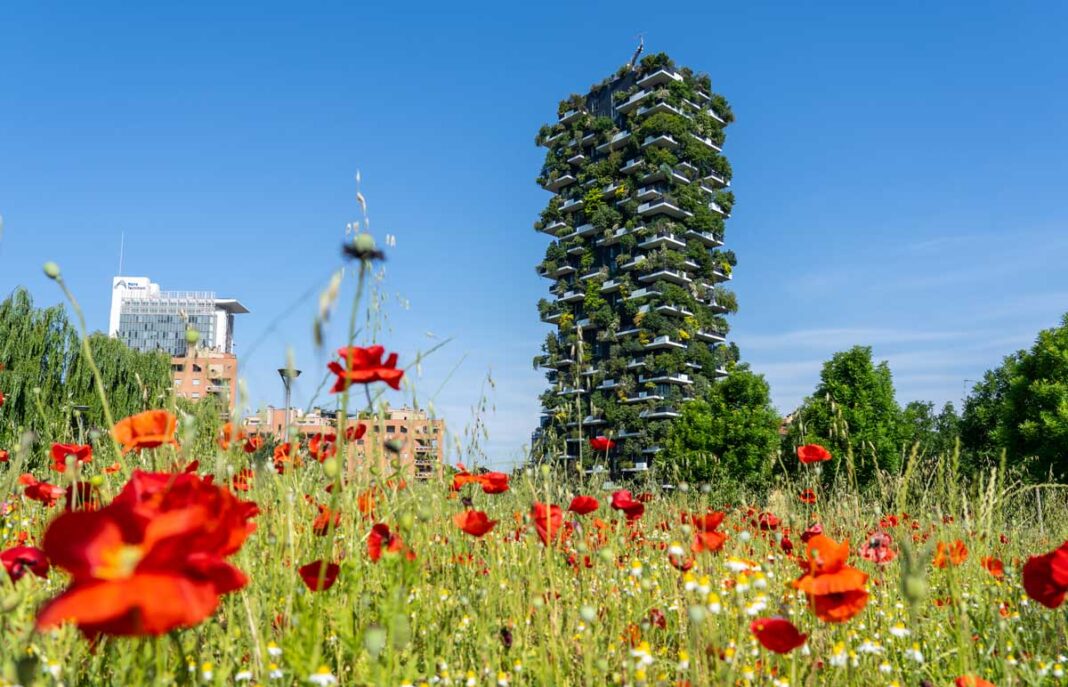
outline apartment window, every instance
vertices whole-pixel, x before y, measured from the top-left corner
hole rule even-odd
[[[194,392],[191,394],[191,398],[195,399],[199,399],[200,397],[200,393],[198,392]]]
[[[197,378],[196,378],[192,380],[192,385],[195,386],[199,386],[201,382],[201,380]]]
[[[406,426],[401,426],[400,429],[401,433],[408,433],[408,427]]]
[[[181,387],[181,385],[182,383],[180,379],[175,379],[174,382],[175,387]]]

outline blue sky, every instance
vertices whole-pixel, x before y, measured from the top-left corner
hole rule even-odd
[[[858,342],[892,364],[899,400],[958,401],[970,382],[1068,311],[1068,62],[1065,58],[1068,6],[1060,3],[606,3],[176,3],[4,3],[0,15],[0,291],[26,285],[42,305],[59,301],[39,265],[55,259],[84,305],[91,327],[104,330],[123,231],[127,274],[148,276],[168,289],[208,289],[242,300],[253,311],[237,324],[238,354],[258,346],[244,364],[253,403],[281,402],[276,373],[290,346],[304,370],[320,370],[326,359],[309,343],[316,296],[298,301],[334,268],[345,224],[359,216],[352,177],[360,169],[375,235],[396,235],[383,282],[391,330],[381,338],[405,360],[449,336],[451,343],[425,362],[417,387],[459,435],[486,388],[489,460],[503,467],[519,455],[537,418],[537,396],[545,381],[530,365],[548,328],[538,321],[535,304],[549,286],[532,271],[548,239],[530,227],[549,195],[534,184],[544,153],[532,144],[537,128],[554,117],[557,101],[600,80],[629,59],[641,31],[649,51],[668,51],[678,62],[709,73],[737,114],[726,139],[737,201],[726,239],[740,259],[733,284],[741,304],[731,334],[748,362],[769,378],[777,407],[787,412],[814,388],[822,360]],[[296,385],[296,402],[307,403],[314,386],[306,376]]]

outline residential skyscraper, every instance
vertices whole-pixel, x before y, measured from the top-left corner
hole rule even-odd
[[[536,271],[552,281],[551,298],[538,302],[541,320],[556,325],[534,362],[547,371],[550,387],[542,396],[543,416],[534,447],[535,458],[560,461],[588,473],[604,470],[614,478],[650,470],[683,403],[702,394],[736,354],[725,344],[728,327],[724,315],[736,309],[734,294],[721,285],[730,280],[736,258],[723,248],[724,224],[732,209],[731,167],[722,153],[725,126],[734,119],[726,99],[713,93],[709,77],[675,65],[665,54],[656,54],[621,69],[584,95],[572,95],[559,104],[557,123],[543,126],[535,141],[548,149],[538,184],[554,194],[534,228],[554,237]],[[588,440],[602,434],[616,443],[609,451],[592,451]]]

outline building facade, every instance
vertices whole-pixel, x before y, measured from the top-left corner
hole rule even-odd
[[[231,409],[237,396],[237,357],[232,353],[226,353],[197,348],[187,350],[185,355],[171,357],[171,366],[174,392],[178,397],[195,400],[212,397],[219,399],[222,403],[224,408]]]
[[[536,272],[551,281],[550,296],[537,304],[542,321],[554,325],[534,363],[547,371],[548,389],[542,396],[543,418],[535,435],[534,458],[563,462],[574,471],[606,472],[617,478],[651,469],[683,402],[700,396],[737,355],[725,344],[728,327],[725,315],[736,310],[734,295],[723,285],[731,279],[736,257],[723,247],[725,222],[733,206],[730,165],[722,154],[725,127],[734,119],[726,100],[712,92],[709,77],[679,66],[661,53],[624,67],[584,95],[573,95],[560,103],[557,123],[543,126],[535,141],[548,149],[538,183],[553,195],[534,228],[553,237]],[[616,443],[609,451],[592,451],[588,439],[602,434]]]
[[[363,423],[367,428],[365,434],[353,444],[347,463],[347,468],[351,474],[358,470],[375,467],[384,472],[399,461],[400,468],[409,478],[423,480],[441,477],[445,461],[445,420],[429,417],[424,411],[407,408],[390,408],[382,413],[367,417],[349,418],[347,426],[352,427]],[[297,409],[290,409],[289,426],[291,435],[296,434],[303,440],[315,435],[337,434],[337,412],[315,408],[307,412]],[[270,434],[280,439],[284,436],[287,423],[285,409],[268,406],[265,412],[246,419],[244,425],[246,432]],[[390,441],[397,451],[389,451],[384,447]]]
[[[196,329],[199,335],[197,346],[204,349],[225,353],[233,353],[234,315],[249,312],[238,300],[217,298],[211,291],[163,291],[147,277],[131,277],[119,276],[113,278],[112,297],[108,334],[125,342],[128,347],[141,351],[163,351],[173,356],[185,356],[189,346],[186,335],[187,329]]]

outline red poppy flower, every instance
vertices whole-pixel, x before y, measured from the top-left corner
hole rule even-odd
[[[317,560],[302,566],[298,569],[298,573],[309,590],[314,591],[322,591],[330,589],[336,581],[340,571],[340,567],[334,563],[325,563],[321,560]],[[322,582],[320,585],[320,577],[322,577]]]
[[[620,490],[613,493],[611,505],[615,509],[623,511],[628,521],[634,521],[640,518],[644,513],[645,508],[643,503],[633,498],[629,490]]]
[[[111,465],[104,468],[104,472],[107,474],[113,474],[121,470],[121,464],[117,461]]]
[[[474,510],[465,510],[465,511],[455,514],[453,518],[454,523],[465,533],[475,537],[481,537],[493,530],[498,521],[489,519],[486,513]]]
[[[408,549],[400,537],[389,529],[388,525],[380,523],[373,526],[367,542],[368,554],[373,562],[378,562],[383,554],[383,549],[386,553],[397,554],[403,554],[409,561],[416,558],[415,553]]]
[[[68,455],[73,457],[75,463],[80,466],[91,461],[92,455],[92,447],[88,445],[54,443],[51,448],[51,456],[53,461],[52,468],[58,472],[63,473],[66,471]]]
[[[555,540],[558,532],[562,525],[563,521],[562,511],[560,507],[556,505],[547,505],[539,502],[535,502],[532,507],[531,515],[535,525],[536,530],[543,544],[548,545],[551,541]]]
[[[383,363],[384,347],[377,345],[366,348],[352,346],[338,349],[338,354],[345,364],[344,366],[336,361],[329,362],[328,368],[338,377],[330,392],[336,393],[344,391],[353,383],[368,384],[377,381],[382,381],[395,390],[399,390],[404,371],[396,368],[398,355],[392,352]]]
[[[750,631],[765,648],[776,653],[785,654],[803,645],[808,635],[800,633],[790,621],[780,617],[762,618],[753,621],[750,626]]]
[[[879,565],[886,565],[896,558],[897,554],[892,548],[893,541],[889,534],[881,532],[877,532],[868,538],[859,551],[860,556],[866,560],[873,562]]]
[[[358,494],[357,501],[357,507],[361,514],[367,516],[373,516],[376,504],[376,498],[379,492],[378,487],[372,487]]]
[[[326,434],[320,433],[311,437],[308,444],[308,450],[311,456],[321,463],[336,454],[336,434],[332,433]]]
[[[589,440],[591,449],[597,452],[606,452],[615,447],[616,446],[616,442],[604,436],[597,436]]]
[[[1030,557],[1022,568],[1023,585],[1028,597],[1051,609],[1059,607],[1063,602],[1068,589],[1068,542],[1065,542],[1062,546],[1046,554]]]
[[[246,436],[245,432],[239,428],[235,429],[233,423],[228,422],[223,425],[217,438],[218,445],[224,450],[229,450],[232,441],[240,442],[245,440]]]
[[[330,529],[331,518],[333,521],[333,527],[336,529],[340,524],[341,516],[340,512],[333,512],[326,506],[318,504],[319,514],[315,519],[312,526],[314,533],[319,536],[323,536],[327,535]]]
[[[826,622],[843,622],[857,615],[867,603],[868,595],[865,586],[868,575],[845,564],[849,554],[849,545],[847,541],[840,544],[821,534],[814,536],[805,543],[806,556],[799,561],[805,574],[793,582],[793,586],[806,594],[817,617]]]
[[[758,523],[759,529],[764,531],[777,529],[781,522],[779,518],[770,512],[763,512],[758,517]]]
[[[97,511],[75,511],[62,514],[51,523],[44,537],[44,551],[53,564],[70,572],[71,585],[39,611],[36,627],[41,631],[71,620],[87,635],[159,635],[176,628],[196,625],[214,613],[221,595],[241,588],[248,582],[244,574],[224,559],[237,551],[255,526],[248,520],[258,512],[255,504],[238,500],[230,492],[192,474],[146,473],[138,471],[111,504]]]
[[[478,476],[478,482],[481,484],[483,492],[487,494],[496,494],[505,492],[509,490],[509,474],[498,472],[488,472]]]
[[[362,423],[348,426],[345,431],[345,436],[347,441],[356,441],[362,438],[365,434],[367,430],[367,425]]]
[[[797,448],[797,454],[799,459],[802,464],[809,464],[827,461],[832,458],[830,452],[825,448],[816,444],[809,444]]]
[[[28,571],[41,578],[46,578],[50,567],[47,557],[43,551],[35,547],[23,546],[16,546],[0,552],[0,562],[13,582],[16,582]]]
[[[977,676],[969,674],[956,678],[954,682],[955,687],[996,687],[994,684]]]
[[[938,542],[935,556],[933,560],[933,565],[938,568],[944,568],[949,565],[958,566],[962,564],[967,558],[968,550],[965,544],[959,538],[951,544],[944,542]]]
[[[684,559],[673,553],[669,553],[668,558],[669,562],[673,567],[682,572],[686,572],[692,569],[695,564],[694,558],[690,557]]]
[[[250,454],[254,453],[264,445],[265,441],[262,437],[257,434],[248,437],[243,446],[244,452]]]
[[[24,495],[28,498],[39,502],[47,506],[51,506],[55,504],[56,500],[66,495],[66,490],[61,487],[46,482],[38,481],[30,474],[25,474],[20,476],[19,483],[25,486]]]
[[[154,448],[165,444],[177,445],[174,435],[177,427],[177,420],[175,416],[165,410],[151,410],[131,416],[119,421],[112,429],[113,436],[122,446],[124,453],[133,450],[140,450],[146,448]]]
[[[9,452],[6,450],[0,449],[0,463],[5,463],[9,462]]]
[[[983,557],[981,560],[981,566],[997,579],[1002,579],[1004,576],[1004,565],[1000,559],[992,557]]]
[[[800,536],[802,543],[806,543],[815,536],[823,534],[823,526],[819,523],[812,523]]]
[[[568,510],[579,515],[586,515],[599,509],[599,502],[595,497],[581,495],[573,498]]]
[[[231,488],[240,491],[248,491],[251,486],[251,480],[254,478],[255,474],[252,469],[244,468],[235,475],[231,481]]]
[[[809,488],[802,491],[799,495],[799,499],[802,503],[810,505],[817,503],[818,498],[816,493],[813,489]]]

